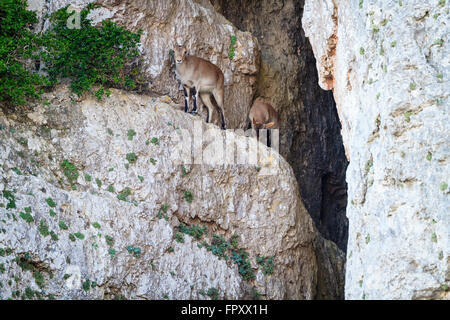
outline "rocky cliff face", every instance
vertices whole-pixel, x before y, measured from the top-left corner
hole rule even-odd
[[[115,298],[154,299],[203,299],[213,297],[232,299],[263,297],[270,299],[311,299],[316,295],[317,267],[314,245],[317,232],[299,197],[297,183],[290,166],[278,153],[261,145],[259,163],[226,164],[214,163],[224,142],[227,147],[226,156],[236,151],[236,159],[246,159],[245,150],[257,146],[256,140],[222,131],[176,109],[176,105],[167,97],[158,98],[113,90],[112,95],[101,102],[87,97],[74,103],[70,100],[66,87],[61,87],[44,96],[45,104],[33,104],[13,112],[0,112],[0,284],[1,298],[43,296],[61,299],[92,299]],[[194,132],[198,139],[192,145],[203,150],[203,164],[191,161],[191,140]],[[204,225],[209,232],[202,236]]]
[[[350,222],[345,293],[347,299],[448,299],[449,271],[449,164],[448,160],[449,102],[448,82],[450,49],[448,44],[449,24],[449,3],[444,1],[374,1],[306,0],[303,27],[312,44],[317,61],[320,86],[327,90],[332,89],[337,105],[346,153],[350,163],[347,171],[348,197],[347,215]]]
[[[208,1],[179,0],[175,1],[115,0],[102,0],[96,1],[101,7],[92,11],[90,17],[95,23],[105,19],[110,19],[135,32],[140,29],[144,30],[141,38],[143,58],[142,67],[149,80],[148,91],[163,95],[169,95],[181,104],[184,100],[174,73],[174,63],[169,51],[177,44],[186,44],[189,53],[209,60],[221,68],[225,77],[225,112],[227,127],[245,129],[248,123],[247,116],[251,106],[259,64],[260,50],[256,40],[250,33],[240,31],[221,15],[217,13]],[[82,8],[92,1],[88,0],[53,0],[49,1],[29,0],[30,8],[37,11],[43,28],[47,28],[50,24],[44,16],[70,4],[74,7]],[[212,117],[216,123],[220,124],[217,111]],[[230,47],[234,47],[234,54],[230,56]],[[236,37],[236,42],[232,45],[232,36]],[[202,118],[206,119],[206,109]]]
[[[281,128],[281,138],[280,153],[286,158],[293,168],[298,181],[301,195],[305,205],[322,235],[337,244],[341,250],[346,251],[348,231],[348,223],[345,213],[347,199],[346,194],[345,172],[347,167],[335,104],[331,93],[323,90],[318,85],[317,73],[313,52],[302,28],[301,19],[303,12],[304,1],[285,0],[281,1],[265,0],[234,0],[230,1],[212,0],[218,10],[240,29],[250,32],[256,37],[261,48],[261,66],[256,86],[256,96],[261,96],[269,100],[280,114]]]

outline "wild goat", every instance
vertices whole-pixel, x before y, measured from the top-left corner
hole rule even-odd
[[[209,123],[214,110],[214,106],[211,98],[211,94],[216,102],[221,119],[222,130],[226,129],[223,105],[224,105],[224,76],[222,72],[217,66],[206,60],[195,56],[187,55],[187,51],[185,45],[176,45],[174,49],[174,56],[176,64],[176,74],[177,78],[181,83],[184,89],[185,103],[185,112],[189,112],[189,102],[191,94],[193,94],[194,106],[191,114],[197,114],[197,100],[199,96],[207,108],[207,115],[206,122]]]
[[[259,97],[254,102],[250,110],[249,115],[252,130],[256,130],[257,139],[259,139],[259,129],[279,129],[279,123],[278,114],[274,108],[268,103],[263,99]],[[268,144],[269,148],[271,143],[270,138],[270,130],[268,133]]]

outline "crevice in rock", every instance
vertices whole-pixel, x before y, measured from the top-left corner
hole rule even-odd
[[[282,1],[230,0],[210,0],[216,9],[240,29],[251,33],[258,39],[262,52],[260,73],[258,78],[256,95],[268,98],[280,114],[281,129],[280,152],[292,166],[299,184],[300,193],[305,206],[323,237],[336,243],[340,249],[346,252],[348,233],[348,221],[346,216],[347,188],[345,177],[347,162],[340,132],[341,126],[332,92],[323,90],[319,87],[316,63],[311,46],[304,33],[301,23],[303,13],[304,1],[286,0]]]

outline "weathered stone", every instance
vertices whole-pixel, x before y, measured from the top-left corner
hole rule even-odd
[[[351,161],[347,171],[348,197],[347,215],[350,222],[345,294],[347,299],[449,299],[449,269],[449,187],[450,173],[448,160],[449,104],[448,78],[450,70],[450,48],[447,40],[450,29],[448,21],[449,11],[448,3],[437,1],[374,1],[307,0],[303,20],[305,31],[311,42],[317,59],[321,87],[333,90],[342,126],[342,133],[347,157]],[[334,79],[331,84],[326,81],[324,70],[329,70]],[[329,50],[330,38],[338,41],[334,50]]]

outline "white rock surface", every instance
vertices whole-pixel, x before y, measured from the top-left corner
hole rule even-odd
[[[346,277],[346,299],[449,299],[449,263],[450,192],[449,143],[449,114],[450,38],[449,1],[428,1],[410,0],[406,1],[364,0],[360,1],[332,0],[306,0],[303,26],[316,55],[321,87],[333,90],[342,126],[343,139],[350,164],[347,171],[348,199],[347,215],[350,223]]]
[[[211,137],[226,138],[227,147],[233,146],[242,153],[253,139],[220,130],[214,125],[202,125],[199,119],[178,110],[168,97],[159,98],[135,95],[112,89],[112,95],[100,102],[89,97],[72,104],[66,88],[61,87],[43,97],[49,105],[33,104],[23,111],[12,114],[0,113],[0,250],[0,265],[5,269],[0,274],[0,294],[3,299],[23,295],[26,288],[60,299],[98,299],[123,297],[133,299],[202,299],[210,287],[218,289],[220,298],[235,299],[249,297],[253,287],[268,299],[312,299],[316,293],[317,267],[313,244],[317,234],[299,196],[297,184],[291,168],[277,152],[260,145],[261,162],[253,164],[225,165],[185,164],[186,175],[174,155],[179,148],[186,150],[191,142],[179,143],[181,137],[191,135],[195,128],[210,129]],[[239,247],[248,251],[252,267],[257,276],[255,281],[247,281],[242,278],[235,263],[221,259],[187,234],[183,244],[174,240],[180,223],[207,225],[209,232],[205,239],[210,245],[213,234],[223,235],[227,241],[235,232],[239,237]],[[257,256],[274,257],[273,274],[264,276],[256,261]],[[64,174],[61,164],[65,159],[74,164],[80,174],[72,185]],[[14,260],[18,257],[32,265],[32,270],[22,270]],[[40,289],[32,276],[40,271],[46,281]],[[119,201],[117,195],[128,187],[131,192],[126,201]],[[157,217],[162,204],[168,204],[167,219]],[[59,238],[53,241],[40,226],[41,222]],[[34,221],[27,223],[19,213],[25,214],[28,206]],[[135,257],[126,250],[128,246],[141,249],[140,257]],[[10,202],[7,191],[13,192],[16,208],[7,208]],[[85,291],[80,285],[88,280],[97,284]],[[204,155],[211,147],[210,140],[203,140]],[[185,190],[193,193],[192,204],[185,200]],[[132,152],[138,159],[130,164],[126,156]],[[50,197],[57,205],[52,209],[46,201]],[[60,229],[60,220],[67,224],[68,230]],[[108,243],[107,236],[112,236],[114,243]],[[271,168],[275,170],[272,175],[265,175]],[[78,232],[82,233],[82,239],[73,236]],[[55,211],[56,216],[50,216],[50,208]],[[225,154],[228,158],[232,150],[228,149]]]

